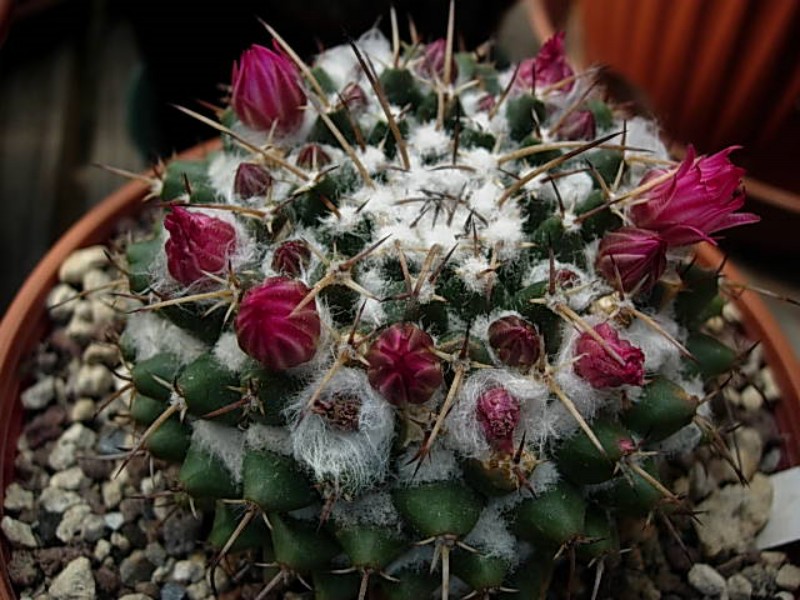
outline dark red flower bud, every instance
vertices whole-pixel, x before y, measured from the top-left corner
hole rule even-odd
[[[296,162],[299,167],[311,170],[317,170],[331,163],[331,159],[328,153],[318,144],[312,143],[303,147],[298,154]]]
[[[181,207],[174,207],[164,220],[164,225],[170,235],[165,245],[168,271],[174,279],[187,286],[207,278],[207,274],[218,274],[227,267],[229,258],[236,248],[236,231],[230,223],[201,213],[193,212]]]
[[[490,324],[488,332],[490,345],[501,362],[511,367],[529,367],[536,363],[540,354],[540,338],[534,325],[517,316],[507,316],[496,320]]]
[[[237,169],[234,181],[234,192],[239,198],[246,199],[255,197],[266,196],[271,189],[274,181],[268,170],[261,165],[250,163],[241,163]]]
[[[589,333],[585,332],[580,335],[575,345],[574,356],[579,357],[574,367],[575,372],[590,383],[595,388],[617,387],[625,384],[632,385],[642,385],[644,380],[644,365],[645,355],[640,349],[620,338],[616,330],[606,323],[593,327],[596,334],[604,341],[603,345]]]
[[[485,438],[493,449],[510,454],[514,451],[513,435],[520,418],[520,405],[518,400],[512,396],[503,387],[498,387],[487,390],[479,397],[476,406],[476,416],[482,427]]]
[[[271,265],[272,269],[277,272],[287,276],[296,277],[308,266],[311,256],[311,252],[307,243],[302,240],[291,240],[281,244],[275,249]]]

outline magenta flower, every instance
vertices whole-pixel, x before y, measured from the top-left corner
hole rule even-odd
[[[232,74],[232,88],[231,105],[237,117],[246,125],[257,130],[268,131],[275,127],[276,133],[285,134],[294,132],[300,125],[303,119],[302,107],[305,103],[305,96],[299,82],[299,74],[291,60],[282,54],[258,45],[254,45],[243,53],[239,63],[234,63]]]
[[[419,68],[420,73],[429,77],[442,79],[444,75],[446,52],[446,41],[443,37],[431,43],[426,45],[422,62]],[[457,78],[457,67],[454,59],[451,57],[451,79]]]
[[[291,240],[282,243],[275,249],[271,264],[272,269],[284,275],[295,277],[299,275],[308,266],[311,256],[311,252],[307,243],[302,240]]]
[[[615,286],[621,280],[623,291],[630,292],[639,287],[643,290],[649,290],[665,271],[667,243],[658,233],[631,227],[624,227],[608,233],[601,239],[595,266],[596,270]]]
[[[735,213],[744,205],[744,194],[739,190],[744,170],[732,164],[727,156],[738,147],[730,147],[711,156],[695,159],[695,150],[691,145],[675,176],[656,186],[646,193],[646,202],[635,204],[630,208],[630,216],[636,226],[659,232],[669,246],[681,246],[704,240],[714,242],[710,235],[718,231],[745,224],[757,222],[760,218],[750,213]],[[664,170],[654,170],[647,173],[642,180],[641,185],[664,174]]]
[[[510,454],[514,452],[514,446],[513,435],[520,418],[520,405],[518,400],[501,387],[497,387],[488,390],[479,397],[476,406],[476,415],[487,441],[493,449]]]
[[[566,140],[594,140],[596,133],[596,125],[594,116],[592,112],[588,110],[577,110],[568,115],[558,130],[558,138]]]
[[[488,330],[489,343],[499,360],[504,364],[511,367],[529,367],[536,363],[540,354],[540,338],[534,325],[517,316],[507,316],[496,320],[491,323]]]
[[[168,271],[173,278],[185,286],[207,279],[207,274],[218,274],[227,267],[229,258],[236,248],[236,232],[233,226],[227,222],[201,213],[192,212],[176,205],[164,219],[164,225],[170,235],[165,245]]]
[[[237,168],[234,181],[234,193],[241,198],[246,199],[261,196],[265,196],[269,193],[274,181],[268,170],[264,167],[260,165],[252,163],[241,163]]]
[[[565,33],[563,31],[556,34],[544,43],[535,57],[525,60],[520,63],[515,85],[528,90],[538,87],[548,86],[573,76],[574,72],[567,61],[564,46]],[[573,88],[575,82],[571,81],[558,89],[565,94]]]
[[[370,366],[367,371],[370,384],[394,405],[419,404],[426,402],[442,384],[443,378],[440,360],[433,352],[433,340],[425,331],[410,323],[396,323],[383,331],[369,349],[366,358]]]
[[[619,338],[617,331],[605,322],[593,328],[595,333],[604,341],[603,345],[590,333],[584,332],[579,336],[575,346],[574,354],[578,359],[574,367],[576,373],[596,388],[604,388],[617,387],[623,385],[642,385],[644,380],[644,366],[645,355],[640,349]]]
[[[244,352],[257,360],[270,370],[283,371],[307,362],[315,355],[321,332],[321,322],[316,306],[316,300],[312,300],[297,311],[298,307],[310,291],[302,282],[284,277],[274,277],[266,280],[260,285],[249,290],[242,300],[235,322],[235,328],[239,345]]]

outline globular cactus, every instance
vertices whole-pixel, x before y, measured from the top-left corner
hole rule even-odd
[[[271,50],[254,45],[234,69],[230,106],[218,114],[223,148],[200,161],[171,163],[153,191],[171,205],[153,237],[132,243],[126,251],[131,291],[145,302],[130,318],[121,342],[136,391],[130,412],[143,431],[137,447],[180,465],[180,484],[197,504],[217,512],[209,541],[224,555],[247,551],[265,568],[265,593],[299,579],[312,585],[316,598],[446,598],[452,586],[479,596],[543,597],[555,563],[570,554],[599,560],[618,551],[616,518],[679,510],[682,502],[660,482],[659,456],[691,447],[714,433],[703,399],[706,390],[737,361],[734,352],[703,332],[703,322],[721,308],[716,275],[693,266],[687,245],[756,218],[741,212],[740,171],[722,154],[670,162],[653,123],[607,104],[591,75],[572,72],[559,36],[517,68],[497,69],[485,52],[454,52],[452,27],[446,40],[402,46],[373,32],[304,64],[279,37]]]

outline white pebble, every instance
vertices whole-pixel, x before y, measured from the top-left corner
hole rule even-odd
[[[96,328],[94,324],[90,321],[85,320],[75,315],[73,315],[65,330],[66,335],[72,340],[80,344],[84,344],[91,340],[94,337]]]
[[[83,277],[81,282],[83,290],[87,291],[94,290],[98,290],[98,289],[108,285],[112,280],[111,276],[102,269],[92,269],[87,271]],[[96,292],[95,296],[100,294],[101,292]],[[105,289],[101,291],[107,293]]]
[[[122,500],[122,484],[116,479],[103,483],[102,490],[102,495],[104,504],[106,508],[111,509],[116,508]]]
[[[59,439],[59,443],[60,441],[72,443],[77,447],[83,449],[91,448],[95,443],[97,435],[94,431],[79,423],[74,423]]]
[[[107,526],[113,531],[115,532],[121,528],[124,524],[125,520],[123,515],[119,512],[113,512],[111,513],[107,513],[104,518]],[[114,543],[113,536],[112,537],[112,543]]]
[[[23,488],[19,483],[15,482],[9,485],[5,492],[4,504],[4,508],[9,511],[19,511],[33,508],[34,501],[32,492]]]
[[[780,568],[776,576],[776,583],[780,588],[791,591],[797,591],[800,587],[800,567],[795,566],[790,564],[786,564]]]
[[[117,347],[113,344],[102,342],[94,342],[87,347],[83,354],[82,359],[85,363],[94,364],[102,364],[111,367],[113,367],[119,364],[119,352]]]
[[[108,264],[105,248],[98,245],[78,250],[69,255],[62,264],[58,273],[60,281],[76,285],[81,284],[85,275],[90,271]]]
[[[5,515],[0,523],[0,527],[4,535],[12,545],[30,548],[34,548],[38,547],[38,543],[32,532],[30,525],[26,523],[17,520]]]
[[[88,600],[96,597],[96,589],[89,558],[79,557],[70,562],[53,581],[49,589],[49,597],[53,600]]]
[[[52,476],[50,482],[50,486],[64,490],[77,490],[86,479],[82,470],[80,467],[77,466],[57,473]]]
[[[76,290],[67,284],[58,284],[51,290],[46,301],[46,306],[49,312],[51,319],[58,322],[67,322],[73,314],[76,302],[70,300],[76,297],[78,293]]]
[[[99,398],[109,391],[110,391],[114,383],[113,375],[106,366],[99,364],[85,364],[80,369],[77,376],[75,385],[77,395]]]
[[[749,411],[758,411],[763,405],[763,398],[760,392],[752,385],[748,385],[741,393],[740,398],[740,402],[742,407]]]
[[[763,384],[763,391],[765,396],[770,402],[774,402],[780,398],[781,394],[780,390],[775,380],[773,372],[770,367],[766,367],[760,371]]]
[[[64,514],[61,521],[56,529],[56,537],[64,543],[69,543],[79,537],[83,531],[84,526],[92,512],[90,507],[86,504],[78,504],[68,509]]]
[[[95,401],[90,398],[79,398],[73,406],[70,412],[70,419],[74,422],[87,422],[93,420],[96,407]]]
[[[24,407],[28,410],[40,410],[44,408],[57,397],[58,392],[56,387],[59,380],[51,376],[47,376],[29,387],[20,395],[20,399]],[[60,382],[62,387],[64,383]]]
[[[202,578],[205,571],[204,565],[193,560],[180,560],[175,563],[173,570],[173,579],[180,583],[193,583],[198,581]]]
[[[693,565],[688,574],[688,580],[691,586],[702,593],[714,597],[718,597],[723,595],[726,590],[726,581],[714,568],[706,564],[698,563]]]
[[[93,555],[97,562],[101,562],[110,555],[112,549],[112,545],[108,540],[104,539],[100,539],[97,543],[94,550]]]
[[[80,495],[72,491],[63,490],[52,486],[44,489],[39,497],[39,503],[47,512],[61,514],[70,508],[81,503],[81,499]]]

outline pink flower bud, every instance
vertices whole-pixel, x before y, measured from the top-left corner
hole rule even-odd
[[[478,101],[478,110],[482,112],[489,112],[493,109],[496,104],[496,99],[494,95],[490,94],[484,94]]]
[[[345,86],[341,93],[341,98],[351,112],[357,112],[364,109],[367,105],[367,97],[365,92],[361,86],[352,82]]]
[[[321,324],[315,300],[310,301],[294,314],[293,313],[310,291],[302,282],[284,277],[274,277],[266,280],[260,285],[249,290],[242,300],[235,322],[235,328],[239,344],[243,351],[273,371],[282,371],[309,361],[315,355],[321,331]]]
[[[443,37],[431,43],[426,45],[422,62],[419,68],[421,74],[431,78],[443,79],[445,67],[446,49],[446,41]],[[451,79],[457,78],[457,66],[453,57],[451,59]]]
[[[506,365],[512,367],[529,367],[536,363],[540,354],[540,338],[534,325],[516,316],[507,316],[496,320],[490,324],[488,331],[489,343],[499,360]]]
[[[674,176],[656,186],[646,193],[647,202],[634,204],[630,210],[630,216],[636,226],[659,232],[669,246],[680,246],[694,243],[702,240],[713,241],[710,235],[718,231],[745,224],[757,222],[760,218],[750,213],[733,213],[744,205],[744,196],[739,189],[744,170],[731,164],[728,155],[738,147],[730,147],[711,156],[695,159],[695,149],[690,146],[685,157]],[[641,184],[663,175],[664,170],[653,170],[645,175]]]
[[[275,249],[271,265],[272,269],[279,273],[289,276],[294,277],[298,276],[309,264],[311,253],[307,243],[302,240],[291,240],[281,244]]]
[[[441,385],[443,378],[440,360],[433,352],[433,340],[425,331],[410,323],[396,323],[383,331],[369,349],[366,358],[369,363],[368,378],[371,385],[391,403],[397,405],[425,403]]]
[[[301,109],[305,103],[305,96],[299,82],[299,74],[291,60],[281,53],[275,52],[259,45],[254,45],[243,53],[239,63],[234,63],[232,74],[232,88],[231,105],[237,117],[246,125],[257,130],[268,131],[275,127],[275,131],[281,134],[293,133],[303,121],[303,113]]]
[[[567,140],[594,140],[596,133],[596,127],[594,115],[590,110],[577,110],[568,115],[559,129],[557,133],[559,138]]]
[[[605,343],[600,343],[589,332],[583,332],[579,337],[575,345],[574,355],[579,358],[574,367],[576,373],[587,381],[595,388],[617,387],[625,384],[632,385],[642,385],[644,378],[644,354],[640,349],[621,339],[616,330],[606,323],[594,326],[594,330]]]
[[[559,32],[545,42],[535,57],[521,62],[515,83],[519,87],[529,90],[533,88],[539,88],[551,85],[573,76],[574,72],[567,61],[564,46],[565,32]],[[572,81],[557,89],[563,93],[567,93],[575,86]]]
[[[493,449],[510,454],[514,452],[514,446],[513,435],[520,418],[520,408],[519,401],[508,393],[504,388],[498,387],[487,390],[479,397],[476,406],[476,415],[487,441]]]
[[[176,205],[164,219],[164,225],[170,235],[165,245],[168,271],[173,278],[182,284],[187,286],[207,278],[207,273],[214,274],[220,273],[227,267],[229,258],[236,248],[236,231],[230,223],[201,213],[192,212]]]
[[[273,184],[273,178],[267,169],[260,165],[252,163],[241,163],[238,167],[235,175],[234,184],[234,192],[239,198],[246,199],[261,196],[266,196],[269,192]]]
[[[306,169],[319,169],[331,163],[331,158],[320,145],[312,143],[303,147],[300,151],[297,156],[296,164],[300,167]]]
[[[643,290],[649,290],[665,271],[667,243],[659,234],[646,230],[629,227],[625,227],[606,234],[601,240],[595,265],[598,272],[602,275],[614,286],[620,280],[624,291],[629,292],[639,287]]]

